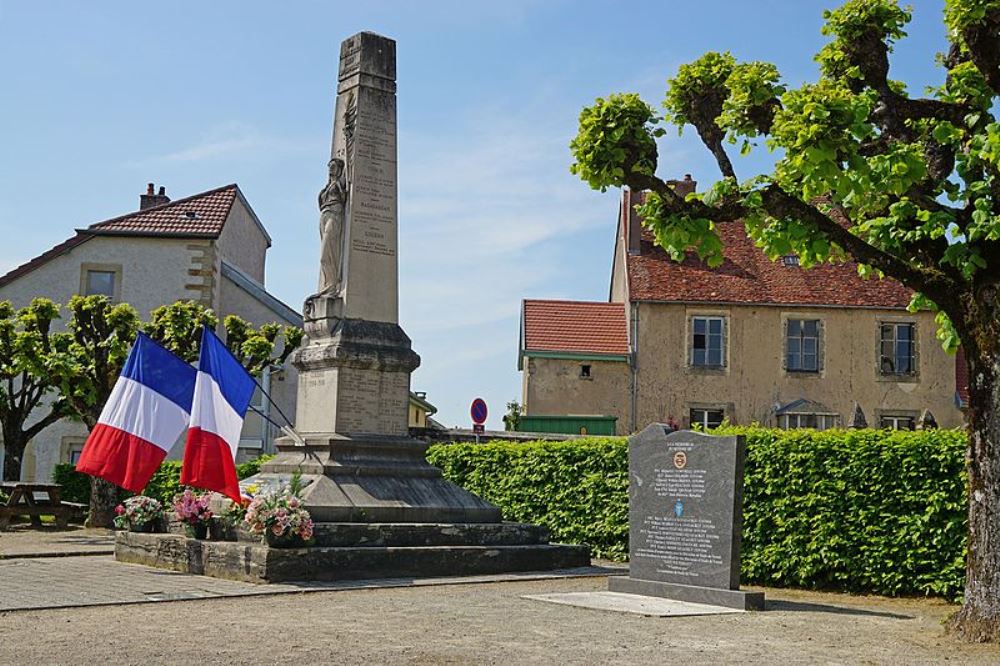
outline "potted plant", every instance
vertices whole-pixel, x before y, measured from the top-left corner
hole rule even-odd
[[[155,532],[159,529],[163,515],[163,508],[161,503],[153,498],[141,495],[129,498],[115,508],[116,514],[114,522],[116,528],[133,532]]]
[[[213,515],[209,508],[210,498],[210,493],[197,494],[187,487],[183,492],[175,496],[173,500],[173,506],[176,518],[184,524],[187,536],[198,539],[206,539],[209,523]]]
[[[252,500],[246,510],[244,521],[251,533],[262,535],[269,546],[283,548],[305,546],[311,541],[313,534],[313,522],[308,512],[302,506],[300,498],[287,491],[259,495]]]

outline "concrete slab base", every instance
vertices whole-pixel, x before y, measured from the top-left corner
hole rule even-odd
[[[672,617],[744,613],[744,610],[704,604],[692,603],[663,598],[613,592],[577,592],[537,595],[526,595],[521,598],[596,610],[629,613],[655,617]]]
[[[683,602],[719,606],[744,610],[764,610],[764,593],[696,586],[645,580],[622,576],[608,577],[608,591],[652,597],[659,597]]]

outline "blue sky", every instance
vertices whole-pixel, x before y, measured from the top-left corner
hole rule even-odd
[[[739,59],[773,60],[793,86],[816,76],[812,55],[823,45],[821,10],[836,3],[799,0],[664,2],[537,1],[307,2],[41,2],[0,0],[0,271],[5,271],[70,236],[73,229],[135,209],[146,182],[154,181],[175,199],[236,181],[274,238],[268,261],[267,287],[296,309],[315,283],[318,261],[315,196],[325,180],[340,40],[362,30],[372,30],[397,39],[398,77],[401,323],[423,359],[411,386],[427,392],[445,425],[468,425],[469,401],[482,395],[491,407],[490,427],[499,427],[505,401],[520,398],[520,376],[516,369],[519,304],[522,298],[607,299],[618,192],[599,194],[569,174],[569,145],[581,107],[612,91],[633,91],[659,106],[667,76],[706,50],[732,50]],[[918,90],[941,79],[932,55],[945,47],[940,2],[917,1],[909,38],[895,49],[892,74]],[[661,142],[659,175],[674,178],[690,172],[702,188],[717,178],[717,169],[691,131],[679,139],[673,132]],[[741,178],[767,165],[766,154],[737,162]]]

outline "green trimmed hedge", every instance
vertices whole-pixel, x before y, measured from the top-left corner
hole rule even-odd
[[[955,600],[962,592],[966,532],[965,433],[945,430],[917,432],[777,430],[729,426],[716,434],[745,434],[747,441],[745,472],[742,574],[744,583],[893,595],[936,595]],[[563,442],[444,444],[432,446],[427,456],[451,480],[501,507],[506,519],[547,525],[556,541],[588,544],[596,556],[625,560],[628,551],[627,446],[625,438],[594,438]]]
[[[143,494],[157,499],[166,504],[172,502],[174,496],[182,491],[180,480],[181,461],[170,460],[162,463],[145,489]],[[71,463],[57,464],[53,474],[53,482],[62,486],[62,500],[89,504],[90,496],[90,476],[77,472]],[[262,463],[274,456],[265,455],[236,466],[238,478],[243,479],[258,473]]]

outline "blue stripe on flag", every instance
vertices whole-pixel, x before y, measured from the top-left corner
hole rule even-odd
[[[226,400],[238,415],[243,417],[246,413],[256,387],[256,383],[244,367],[232,354],[223,343],[208,327],[204,327],[201,345],[198,369],[214,378]]]
[[[191,413],[197,371],[190,365],[142,333],[138,333],[121,375],[144,385],[177,405],[186,412]]]

